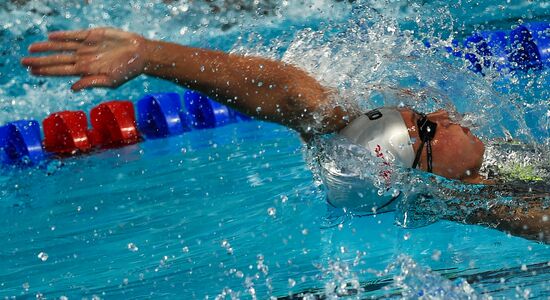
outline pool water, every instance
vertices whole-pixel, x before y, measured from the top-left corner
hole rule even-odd
[[[360,218],[339,218],[326,204],[324,189],[308,165],[309,155],[295,132],[274,124],[252,121],[210,129],[65,159],[53,159],[38,168],[5,168],[0,175],[0,298],[94,299],[178,298],[185,299],[303,299],[425,298],[430,299],[522,298],[548,299],[550,295],[550,246],[487,228],[444,221],[413,229],[398,227],[392,213]],[[306,69],[325,84],[340,91],[343,101],[365,97],[364,90],[375,85],[402,86],[431,93],[441,100],[416,103],[421,109],[452,107],[461,112],[477,112],[469,118],[478,125],[474,131],[486,140],[507,136],[537,145],[542,150],[549,148],[549,70],[502,74],[490,71],[484,76],[471,72],[466,63],[421,45],[424,38],[441,45],[453,38],[463,38],[476,29],[509,29],[520,21],[549,21],[550,6],[543,2],[512,1],[505,5],[489,1],[479,4],[467,1],[454,7],[441,2],[393,1],[385,5],[363,1],[258,1],[242,10],[229,2],[163,1],[95,2],[83,4],[57,0],[0,5],[0,53],[0,122],[26,118],[42,119],[50,113],[61,110],[90,110],[95,104],[114,99],[137,101],[145,93],[173,91],[183,93],[182,88],[160,80],[140,77],[116,90],[91,90],[76,94],[68,91],[73,78],[32,78],[18,62],[31,42],[44,39],[47,31],[113,25],[153,38],[247,54],[255,54],[282,59]],[[377,97],[359,103],[370,107],[384,103]]]

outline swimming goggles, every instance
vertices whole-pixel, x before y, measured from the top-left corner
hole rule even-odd
[[[432,151],[431,142],[434,137],[436,132],[437,124],[429,120],[425,114],[414,111],[416,113],[421,117],[417,121],[417,127],[419,132],[419,136],[421,141],[420,147],[416,153],[415,159],[413,163],[412,168],[416,168],[420,160],[421,155],[425,144],[427,143],[427,171],[431,173],[432,171]]]

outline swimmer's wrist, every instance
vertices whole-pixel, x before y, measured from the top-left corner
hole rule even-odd
[[[145,64],[144,62],[143,74],[152,75],[151,72],[153,68],[157,67],[155,61],[155,50],[159,47],[157,41],[144,38],[144,42],[143,53]]]
[[[186,61],[185,57],[189,55],[187,52],[190,48],[186,46],[155,40],[146,39],[144,43],[144,53],[145,61],[143,73],[147,75],[171,79],[178,76],[176,68],[181,66]]]

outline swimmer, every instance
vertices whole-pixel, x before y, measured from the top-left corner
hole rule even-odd
[[[352,143],[363,147],[375,157],[381,157],[406,168],[414,168],[468,184],[489,184],[479,173],[483,160],[485,145],[466,128],[452,121],[445,110],[424,114],[407,107],[382,108],[365,113],[354,107],[333,104],[334,92],[321,84],[306,72],[295,66],[282,62],[259,57],[249,57],[148,39],[137,34],[110,28],[97,28],[88,30],[52,32],[46,41],[32,44],[29,48],[30,53],[49,53],[44,56],[22,58],[22,64],[29,67],[30,73],[40,76],[79,76],[79,80],[71,86],[74,91],[98,87],[115,88],[134,78],[143,74],[172,81],[187,88],[199,91],[224,104],[259,120],[275,122],[294,129],[307,141],[318,135],[338,133]],[[497,203],[488,209],[444,217],[454,221],[485,225],[528,238],[550,243],[550,207],[542,206],[542,201],[530,203],[527,209],[516,209],[509,215],[511,208]],[[330,201],[331,191],[343,189],[341,206],[349,205],[347,197],[356,193],[345,180],[341,182],[342,175],[335,180],[326,182]],[[367,208],[394,205],[394,195],[380,200]],[[463,210],[463,205],[455,205],[457,210]],[[542,198],[549,197],[546,191]]]

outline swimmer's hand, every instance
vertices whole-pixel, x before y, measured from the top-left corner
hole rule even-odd
[[[48,41],[35,43],[29,46],[29,53],[40,53],[49,52],[49,55],[38,57],[24,57],[20,63],[29,67],[32,74],[42,76],[79,76],[80,78],[71,88],[75,91],[93,87],[117,87],[129,80],[143,73],[146,65],[146,46],[147,40],[140,35],[111,28],[98,28],[89,30],[75,31],[60,31],[49,34]]]

